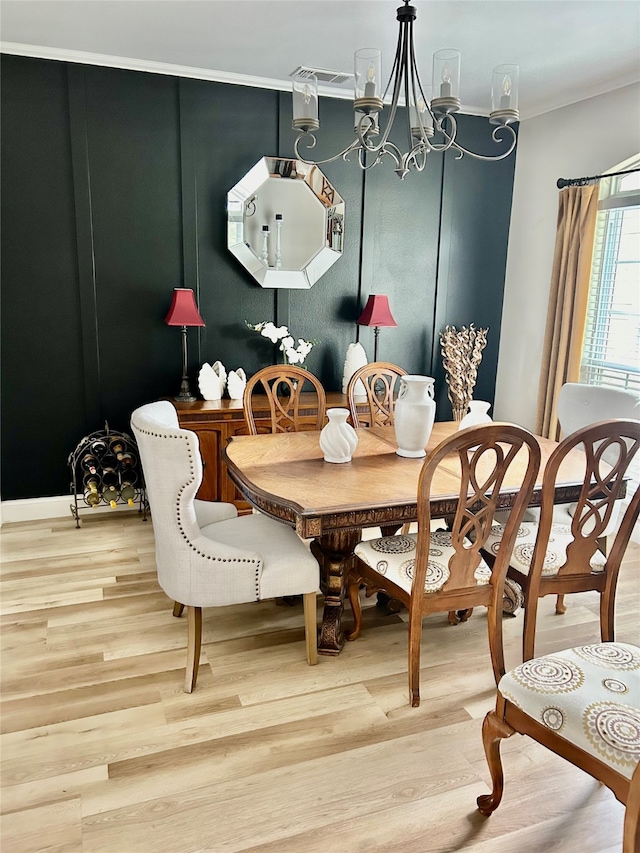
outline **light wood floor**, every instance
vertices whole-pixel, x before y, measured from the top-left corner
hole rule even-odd
[[[183,853],[190,851],[259,851],[263,853],[385,853],[471,850],[477,853],[606,853],[620,850],[623,809],[607,789],[530,740],[517,736],[503,743],[506,785],[502,806],[487,820],[474,808],[477,795],[487,791],[488,774],[481,742],[481,720],[494,703],[495,690],[489,665],[485,612],[476,610],[468,623],[450,627],[444,614],[424,621],[421,708],[408,707],[405,625],[400,616],[385,616],[373,605],[365,611],[364,635],[335,658],[321,656],[318,667],[305,665],[302,606],[286,607],[270,602],[205,611],[203,656],[197,690],[190,696],[182,692],[187,620],[177,619],[155,580],[152,524],[133,514],[88,517],[79,531],[71,519],[5,525],[2,532],[2,852],[53,851],[92,853]],[[540,603],[539,653],[597,639],[597,595],[569,596],[566,616],[555,616],[551,598]],[[617,615],[617,639],[639,643],[640,547],[632,545],[620,575]],[[518,663],[521,617],[505,622],[507,666]]]

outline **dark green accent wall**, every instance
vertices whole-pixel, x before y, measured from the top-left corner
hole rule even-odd
[[[179,330],[163,324],[174,287],[193,287],[206,327],[188,331],[191,390],[196,390],[199,365],[220,359],[230,370],[241,366],[250,374],[276,359],[275,347],[246,328],[244,323],[272,319],[288,324],[295,335],[320,340],[306,362],[329,390],[340,390],[346,345],[359,338],[373,359],[373,331],[354,324],[370,292],[387,293],[398,327],[381,330],[378,357],[436,377],[439,420],[451,417],[437,337],[446,324],[489,326],[489,341],[479,372],[476,397],[493,401],[496,371],[515,155],[497,164],[431,153],[426,171],[400,181],[388,163],[363,173],[354,163],[328,163],[322,170],[347,202],[344,256],[309,291],[262,290],[226,249],[226,193],[262,155],[294,156],[288,93],[122,70],[10,56],[2,56],[1,220],[2,500],[67,494],[71,480],[66,458],[83,436],[105,425],[128,432],[130,411],[141,404],[179,391],[181,355]],[[351,142],[352,106],[347,100],[320,99],[321,139],[313,157],[328,156]],[[458,117],[466,145],[477,148],[490,136],[485,118]]]

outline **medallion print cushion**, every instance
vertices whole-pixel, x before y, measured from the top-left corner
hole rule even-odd
[[[542,571],[542,576],[551,576],[556,574],[566,561],[567,548],[572,540],[571,529],[568,525],[552,524]],[[518,531],[514,548],[510,561],[511,566],[523,574],[528,574],[532,560],[538,529],[538,523],[528,522],[520,525]],[[494,554],[498,552],[506,525],[500,524],[493,524],[491,533],[484,547]],[[604,571],[605,557],[601,552],[596,550],[590,561],[592,572]]]
[[[409,594],[411,589],[414,574],[417,534],[412,534],[383,537],[376,539],[362,541],[355,547],[355,554],[366,564],[402,588]],[[451,533],[437,529],[430,534],[430,542],[429,559],[425,581],[425,593],[438,592],[450,578],[449,562],[455,550],[451,545]],[[480,584],[489,583],[492,571],[482,559],[474,574],[476,581]]]
[[[527,661],[502,677],[498,688],[501,694],[531,717],[553,731],[561,733],[562,737],[630,778],[640,758],[640,648],[624,643],[607,642],[578,647]]]

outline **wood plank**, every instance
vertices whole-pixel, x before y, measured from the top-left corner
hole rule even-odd
[[[608,790],[525,736],[504,741],[505,797],[490,820],[478,814],[474,798],[487,791],[489,779],[480,733],[483,716],[496,702],[486,633],[486,611],[478,608],[467,622],[451,627],[442,613],[424,619],[420,708],[407,704],[407,613],[388,616],[369,599],[364,600],[364,628],[360,640],[347,644],[339,657],[323,657],[315,668],[305,664],[302,606],[281,607],[269,602],[203,611],[204,643],[198,686],[191,695],[182,691],[186,651],[186,624],[171,615],[171,604],[153,578],[153,526],[134,516],[90,520],[77,532],[72,519],[6,525],[0,532],[3,558],[3,607],[19,609],[1,618],[3,682],[1,756],[2,850],[23,853],[45,850],[120,853],[234,851],[293,853],[341,850],[386,853],[471,850],[481,853],[531,853],[548,850],[612,853],[620,849],[623,809]],[[567,614],[556,616],[552,596],[539,602],[539,651],[598,639],[598,594],[567,595]],[[640,546],[632,543],[620,573],[616,627],[619,640],[639,642]],[[507,664],[519,663],[522,615],[504,621]],[[100,600],[74,601],[74,594],[102,592]],[[38,532],[55,540],[39,551]]]

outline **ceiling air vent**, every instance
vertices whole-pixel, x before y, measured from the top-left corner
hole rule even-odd
[[[353,79],[353,74],[303,66],[300,66],[290,73],[289,77],[300,76],[307,76],[313,74],[315,75],[319,83],[325,83],[339,85],[349,82]]]

